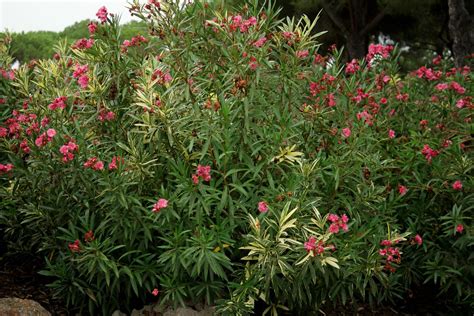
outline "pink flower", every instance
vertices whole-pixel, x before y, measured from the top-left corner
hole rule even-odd
[[[160,291],[156,288],[155,287],[151,293],[153,294],[151,295],[158,296],[159,292]]]
[[[260,38],[252,44],[254,45],[252,46],[259,48],[263,46],[267,40],[267,38],[266,37],[262,37]]]
[[[396,135],[394,130],[390,129],[388,133],[388,137],[391,139],[395,138]]]
[[[69,243],[68,247],[71,252],[76,253],[80,252],[80,242],[77,238],[73,243]]]
[[[422,243],[423,241],[421,236],[417,234],[414,238],[414,240],[418,245],[422,245]]]
[[[210,166],[206,166],[198,165],[197,168],[196,175],[201,178],[205,181],[208,182],[211,180],[211,176],[210,174],[211,168]],[[193,180],[194,182],[194,177]]]
[[[103,162],[98,160],[97,157],[90,157],[84,164],[85,169],[90,168],[97,171],[99,170],[103,170],[104,168],[104,164]]]
[[[450,86],[446,83],[440,83],[436,85],[435,88],[439,91],[447,90],[449,87]]]
[[[329,214],[328,216],[328,220],[334,223],[335,222],[339,221],[339,216],[335,214]]]
[[[304,246],[306,250],[309,254],[311,252],[314,254],[312,255],[321,254],[324,252],[324,246],[322,241],[318,241],[316,245],[316,238],[312,236],[308,239],[308,241],[304,243]]]
[[[194,174],[192,176],[192,180],[195,185],[197,185],[199,183],[199,179],[198,175]]]
[[[464,227],[462,224],[458,224],[456,227],[456,232],[461,233],[463,232],[464,228]]]
[[[123,158],[118,156],[114,156],[109,164],[108,169],[110,170],[114,170],[118,169],[118,164],[116,163],[121,163],[121,165],[124,161],[124,159]]]
[[[336,223],[334,223],[330,225],[329,230],[331,233],[335,234],[339,232],[339,225]]]
[[[92,47],[94,43],[94,39],[89,39],[84,38],[77,40],[71,47],[71,48],[76,49],[88,49]]]
[[[421,152],[425,157],[425,159],[429,162],[427,163],[431,163],[432,159],[432,158],[436,157],[439,153],[439,151],[431,149],[429,145],[425,144]]]
[[[27,139],[24,139],[20,144],[20,148],[21,148],[23,152],[27,154],[31,152],[31,150],[29,146],[28,147],[28,143]]]
[[[400,196],[402,196],[406,194],[408,190],[406,186],[400,185],[398,185],[398,189]]]
[[[53,138],[56,134],[56,133],[55,129],[48,129],[46,133],[49,138]]]
[[[351,129],[349,128],[346,128],[342,129],[342,134],[344,138],[347,138],[351,136]]]
[[[92,242],[95,238],[92,230],[89,230],[89,231],[85,233],[84,238],[85,241],[88,242]]]
[[[309,51],[307,50],[299,50],[301,51],[297,51],[296,54],[297,58],[303,59],[304,58],[308,57],[309,55]]]
[[[331,107],[337,106],[336,105],[335,97],[333,93],[329,93],[327,97],[328,102],[328,106]]]
[[[59,151],[63,156],[62,161],[65,163],[74,159],[74,154],[72,153],[78,151],[78,147],[73,141],[69,141],[68,143],[60,147]]]
[[[308,253],[316,248],[315,242],[316,244],[316,240],[315,237],[311,236],[308,240],[308,241],[304,243],[304,246],[307,251]]]
[[[9,163],[10,164],[2,165],[4,164],[0,164],[0,175],[10,172],[13,169],[13,165]]]
[[[264,213],[268,211],[268,204],[264,201],[260,201],[258,204],[258,210],[262,213]]]
[[[463,187],[462,184],[463,183],[459,180],[455,181],[452,185],[452,187],[454,190],[461,191]]]
[[[48,105],[48,107],[50,110],[54,110],[59,108],[60,109],[65,109],[66,105],[65,103],[67,99],[65,96],[63,96],[55,99],[52,103]]]
[[[154,204],[152,211],[156,213],[157,212],[158,212],[162,209],[167,207],[168,205],[168,200],[161,198]]]
[[[7,136],[8,132],[8,130],[6,128],[2,127],[0,127],[0,137],[2,137],[2,138]]]
[[[98,170],[104,170],[104,163],[101,161],[97,161],[92,167],[92,169],[97,171]]]
[[[85,74],[88,70],[88,65],[76,65],[75,69],[73,73],[73,77],[76,78],[78,78]]]
[[[91,22],[88,24],[88,28],[89,32],[91,35],[95,33],[97,28],[97,24],[93,22]]]
[[[329,214],[328,216],[328,220],[332,223],[329,228],[329,232],[333,233],[334,234],[338,233],[340,229],[341,229],[346,232],[348,231],[348,227],[347,223],[349,220],[348,216],[344,213],[341,217],[335,214]]]
[[[102,6],[98,11],[96,14],[96,15],[101,22],[101,23],[105,23],[107,20],[107,14],[108,14],[107,10],[105,6]]]
[[[348,74],[353,74],[359,70],[360,70],[360,67],[357,59],[353,59],[352,61],[346,64],[345,73]]]
[[[89,79],[87,75],[82,75],[78,80],[78,82],[81,87],[81,88],[85,89],[88,85]]]
[[[389,240],[384,240],[380,243],[382,247],[383,246],[391,246],[392,244],[393,243]]]

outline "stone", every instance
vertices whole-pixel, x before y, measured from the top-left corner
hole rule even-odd
[[[112,315],[113,316],[127,316],[126,314],[121,312],[120,310],[117,310],[113,312]]]
[[[51,314],[43,307],[38,303],[32,300],[15,298],[0,298],[0,315],[5,316],[51,316]]]
[[[191,308],[182,308],[182,307],[175,310],[169,310],[164,313],[164,316],[200,316],[199,312]]]

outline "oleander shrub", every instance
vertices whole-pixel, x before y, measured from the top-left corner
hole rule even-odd
[[[163,304],[181,305],[192,301],[218,305],[218,314],[251,314],[260,303],[266,312],[304,314],[342,305],[395,305],[425,285],[436,289],[440,299],[454,306],[473,308],[472,216],[474,204],[472,138],[472,74],[469,67],[453,69],[448,59],[439,58],[408,75],[398,72],[396,48],[372,44],[365,60],[341,61],[341,50],[334,48],[324,56],[319,52],[317,23],[306,18],[278,20],[274,6],[254,0],[230,12],[213,3],[198,1],[187,3],[154,0],[146,4],[130,3],[130,11],[148,24],[149,32],[121,42],[118,18],[101,8],[89,26],[90,37],[68,46],[59,42],[55,58],[24,65],[11,76],[0,77],[2,103],[0,168],[2,221],[12,251],[31,251],[45,257],[44,274],[51,277],[51,287],[71,306],[92,314],[131,309],[136,302],[158,300]]]

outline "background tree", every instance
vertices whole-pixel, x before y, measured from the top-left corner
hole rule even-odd
[[[58,32],[46,31],[38,31],[15,33],[11,33],[12,40],[11,47],[11,53],[14,58],[22,63],[28,62],[33,59],[43,59],[52,58],[55,51],[55,45],[62,39],[66,39],[71,44],[81,38],[85,38],[89,37],[89,34],[87,26],[90,21],[86,19],[75,23],[67,27],[62,31]],[[143,35],[147,35],[147,27],[142,21],[131,21],[123,25],[122,31],[120,35],[120,40],[130,39],[132,37],[138,34]],[[0,32],[0,36],[4,33]]]
[[[456,66],[461,66],[468,62],[467,61],[466,57],[473,53],[474,53],[474,24],[473,19],[466,8],[465,1],[463,0],[448,0],[449,12],[449,30],[453,43],[452,47]]]

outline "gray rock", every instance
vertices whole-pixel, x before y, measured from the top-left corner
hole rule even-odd
[[[182,308],[182,307],[175,310],[169,310],[164,313],[164,316],[200,316],[199,312],[191,308]]]
[[[51,316],[51,314],[43,307],[38,303],[32,300],[15,298],[0,298],[0,315],[5,316]]]

